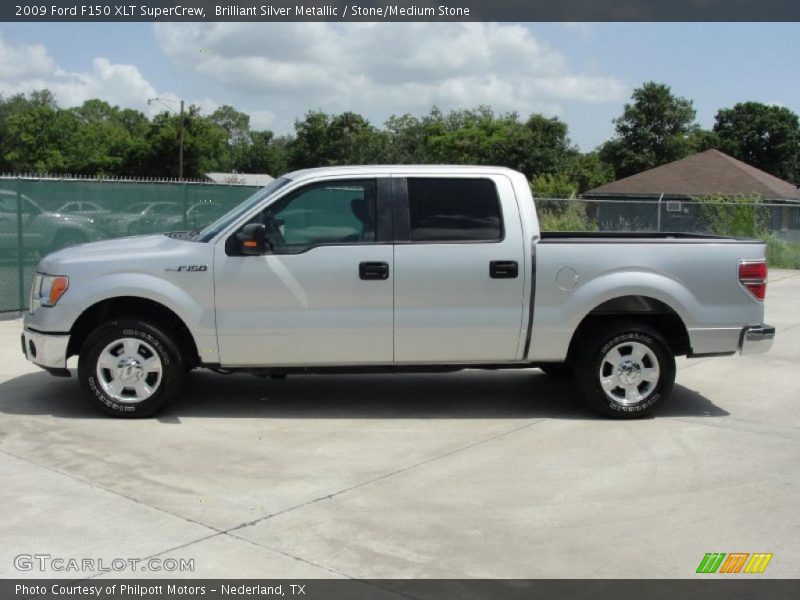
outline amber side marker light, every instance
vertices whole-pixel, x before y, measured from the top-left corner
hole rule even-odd
[[[756,299],[763,301],[766,293],[768,269],[766,262],[762,261],[740,261],[739,266],[738,275],[739,281]]]
[[[51,306],[55,305],[58,301],[68,289],[68,277],[58,276],[53,279],[48,300],[48,304]]]

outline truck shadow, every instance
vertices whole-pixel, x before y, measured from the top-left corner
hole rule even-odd
[[[166,406],[157,418],[163,423],[180,423],[180,417],[250,418],[411,419],[525,419],[546,417],[564,419],[600,419],[604,418],[584,407],[570,383],[555,380],[536,369],[498,372],[471,370],[448,374],[345,375],[295,375],[283,380],[260,379],[249,375],[221,375],[201,371],[190,374],[182,397]],[[47,415],[59,418],[105,418],[84,399],[73,372],[73,379],[55,379],[44,373],[31,373],[0,383],[0,413],[11,415]],[[670,401],[656,417],[721,417],[729,414],[703,395],[677,384]]]

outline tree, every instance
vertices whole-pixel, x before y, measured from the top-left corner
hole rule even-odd
[[[184,178],[198,178],[218,168],[225,160],[227,139],[225,130],[217,126],[199,114],[199,107],[191,105],[184,114]],[[150,145],[147,166],[149,175],[161,177],[178,177],[178,163],[179,133],[180,115],[163,112],[154,116],[147,135],[147,140]]]
[[[696,112],[691,100],[673,95],[670,86],[648,81],[632,93],[633,102],[625,105],[622,115],[614,121],[617,136],[603,145],[600,152],[602,159],[613,167],[617,178],[624,177],[685,157],[694,151],[694,145],[699,128],[695,121]]]
[[[721,150],[755,167],[796,184],[800,184],[800,123],[797,115],[785,107],[767,105],[757,102],[746,102],[737,104],[732,108],[718,110],[714,131],[719,137]]]
[[[255,131],[250,134],[250,143],[237,154],[233,167],[237,172],[252,173],[265,173],[275,177],[287,171],[287,152],[286,148],[288,140],[284,138],[275,138],[272,131]]]
[[[597,152],[590,152],[578,156],[574,159],[569,169],[570,179],[579,194],[589,190],[614,180],[614,173],[613,168],[602,160]]]
[[[74,146],[73,139],[78,126],[75,116],[58,108],[51,93],[47,90],[33,91],[29,96],[17,95],[5,102],[1,111],[2,121],[0,148],[2,152],[3,170],[18,172],[66,172],[68,163],[65,150]]]
[[[288,144],[288,161],[291,168],[296,169],[328,165],[378,164],[386,161],[387,151],[387,134],[376,129],[363,116],[350,112],[346,112],[339,115],[330,115],[318,111],[308,112],[304,119],[295,122],[296,137]]]
[[[578,153],[569,140],[567,124],[557,119],[534,114],[523,123],[516,113],[495,114],[489,107],[481,106],[474,109],[452,111],[446,114],[434,107],[429,114],[419,118],[410,115],[392,116],[386,123],[389,157],[392,162],[405,163],[476,164],[506,166],[523,172],[530,177],[541,174],[556,174],[566,170]]]
[[[146,130],[141,127],[130,127],[132,123],[142,124],[147,118],[141,113],[128,109],[124,111],[101,100],[91,98],[79,107],[70,110],[77,123],[72,142],[65,151],[67,161],[66,168],[67,172],[92,176],[101,175],[127,175],[134,174],[133,166],[139,153],[143,151],[141,140]],[[138,114],[138,119],[133,115]]]

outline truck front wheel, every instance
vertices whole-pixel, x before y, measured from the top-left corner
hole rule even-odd
[[[92,404],[106,413],[119,417],[131,418],[151,416],[180,392],[186,372],[178,346],[163,328],[139,319],[114,319],[97,328],[85,341],[80,352],[78,372],[80,382],[85,394]]]
[[[626,322],[613,322],[597,328],[585,337],[585,346],[579,351],[575,367],[575,380],[585,400],[594,408],[607,415],[620,418],[641,418],[651,414],[669,398],[675,379],[675,360],[667,342],[656,330],[646,325]]]

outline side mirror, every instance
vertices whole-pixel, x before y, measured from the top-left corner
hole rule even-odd
[[[266,253],[266,228],[264,224],[258,223],[252,223],[244,226],[241,232],[236,234],[237,243],[240,254],[245,255],[262,255]]]

